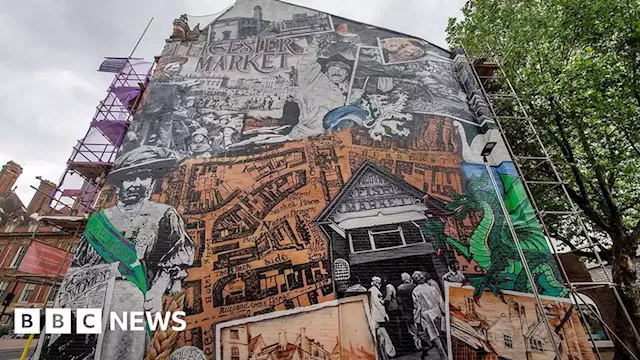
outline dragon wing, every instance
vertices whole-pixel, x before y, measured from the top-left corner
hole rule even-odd
[[[521,179],[507,174],[500,174],[505,191],[504,202],[509,213],[518,239],[524,251],[531,251],[550,252],[549,246],[536,215],[532,205],[527,195],[523,185]],[[511,236],[501,236],[504,240],[511,241]],[[508,227],[502,230],[508,233]]]

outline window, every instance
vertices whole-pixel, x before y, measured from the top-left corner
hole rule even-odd
[[[2,296],[4,291],[7,290],[9,283],[10,282],[5,281],[1,281],[0,284],[0,297]]]
[[[532,350],[541,351],[541,352],[544,351],[543,344],[541,340],[530,338],[532,339],[529,339],[530,346]]]
[[[238,340],[239,338],[239,331],[236,329],[231,329],[230,332],[230,338],[233,339]]]
[[[33,232],[39,229],[38,228],[39,223],[37,222],[33,223],[31,223],[28,228],[28,232]]]
[[[511,335],[509,334],[503,334],[503,338],[505,347],[509,348],[513,348],[513,339]]]
[[[16,228],[17,227],[17,223],[13,222],[8,224],[5,226],[4,232],[7,233],[13,232]]]
[[[69,251],[68,252],[72,255],[74,255],[78,247],[78,244],[76,243],[72,244],[71,245],[69,248]]]
[[[239,348],[235,345],[231,347],[231,360],[240,360],[239,352]],[[236,331],[237,333],[237,330]]]
[[[13,259],[10,265],[10,268],[17,268],[22,260],[25,254],[26,254],[27,246],[25,245],[21,245]]]
[[[348,232],[348,235],[351,247],[351,252],[354,253],[368,251],[372,250],[371,240],[370,239],[367,231],[363,229],[354,229]]]
[[[60,288],[60,285],[54,285],[51,289],[46,300],[46,303],[53,302],[54,302],[57,294]]]
[[[416,224],[412,223],[404,223],[401,224],[403,235],[404,241],[405,239],[406,244],[411,244],[422,243],[426,242],[424,234]]]
[[[31,296],[35,288],[35,284],[27,284],[23,290],[18,302],[27,302]]]
[[[401,246],[405,245],[402,229],[399,225],[387,230],[383,229],[375,231],[373,230],[369,230],[369,235],[371,239],[373,245],[375,249],[381,249]]]
[[[223,40],[225,40],[230,39],[231,33],[231,31],[227,30],[225,31],[223,31]]]
[[[405,223],[401,224],[394,224],[377,226],[367,229],[365,228],[353,229],[348,232],[349,241],[352,253],[373,251],[406,246],[411,244],[424,243],[425,239],[422,233],[412,223]]]
[[[607,331],[600,320],[601,316],[596,304],[591,298],[584,294],[579,294],[576,299],[578,302],[578,306],[585,318],[586,322],[585,330],[588,331],[595,341],[611,341]]]

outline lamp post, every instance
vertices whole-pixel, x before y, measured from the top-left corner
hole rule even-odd
[[[534,278],[530,269],[516,232],[505,204],[488,161],[487,158],[491,153],[497,144],[496,142],[487,142],[481,152],[484,164],[499,202],[507,223],[524,270],[531,285],[532,290],[544,322],[553,345],[556,358],[558,360],[562,359],[556,341],[554,337],[554,333],[549,322],[537,288],[537,283]]]

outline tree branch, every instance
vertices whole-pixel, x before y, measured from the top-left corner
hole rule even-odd
[[[556,231],[554,238],[570,248],[570,252],[578,256],[585,257],[595,260],[596,258],[594,251],[579,250],[577,246],[564,236],[559,236]],[[595,244],[594,248],[599,248],[598,252],[601,258],[605,261],[609,261],[612,255],[612,250],[605,248],[597,241],[593,243]]]
[[[606,232],[611,231],[611,227],[595,209],[587,202],[583,202],[583,200],[571,187],[565,186],[566,189],[572,199],[582,210],[585,215],[593,222],[595,226]]]
[[[587,159],[593,166],[599,188],[611,216],[610,221],[613,228],[613,222],[621,224],[622,222],[620,213],[609,187],[608,187],[600,164],[596,159],[592,149],[591,144],[587,139],[581,119],[574,119],[578,133],[578,137],[587,157]]]
[[[574,155],[570,140],[569,140],[562,123],[562,119],[556,105],[554,98],[550,96],[549,101],[553,115],[553,119],[558,129],[560,136],[560,141],[559,145],[570,167],[576,184],[579,190],[579,195],[582,201],[581,202],[590,206],[588,195],[583,177],[576,163],[575,155]]]
[[[626,139],[630,144],[632,149],[639,155],[640,155],[640,150],[635,144],[635,143],[629,134],[625,126],[621,126]],[[638,101],[640,102],[640,98]]]
[[[640,241],[640,220],[638,220],[635,227],[632,232],[631,236],[633,240],[637,242]]]

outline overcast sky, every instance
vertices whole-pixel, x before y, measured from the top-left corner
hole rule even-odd
[[[232,4],[233,0],[37,0],[9,1],[0,1],[0,43],[4,49],[0,57],[0,77],[5,85],[0,91],[0,166],[11,159],[23,166],[24,172],[17,184],[17,193],[27,205],[33,193],[30,185],[38,186],[37,175],[57,183],[65,168],[66,161],[78,139],[82,138],[86,132],[98,102],[103,99],[113,76],[96,72],[97,67],[105,56],[127,56],[151,17],[155,18],[134,56],[150,59],[161,52],[164,42],[172,30],[172,20],[181,14],[204,15],[218,12]],[[444,31],[449,17],[458,17],[465,0],[291,0],[290,2],[421,37],[446,48]]]

